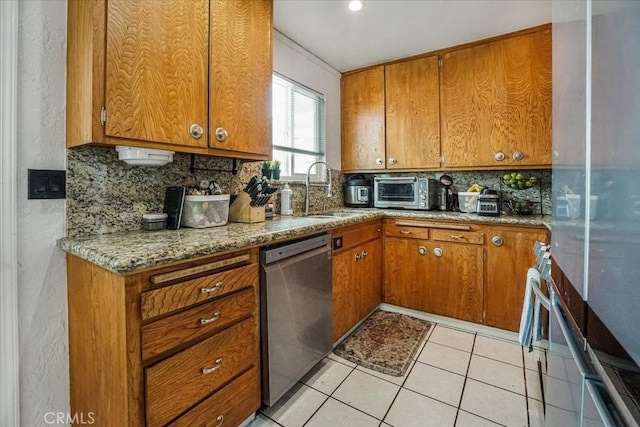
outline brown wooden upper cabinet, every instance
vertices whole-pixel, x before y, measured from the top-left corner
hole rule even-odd
[[[344,171],[369,170],[438,168],[440,154],[438,60],[437,55],[385,66],[381,66],[342,76],[342,167]]]
[[[470,169],[510,169],[516,167],[549,167],[551,163],[551,30],[549,24],[497,38],[434,52],[411,60],[404,60],[344,74],[342,80],[342,167],[344,171]]]
[[[440,164],[439,99],[438,56],[432,56],[385,66],[385,89],[386,137],[387,169],[407,169],[438,168]]]
[[[272,0],[215,0],[115,1],[98,0],[94,1],[73,1],[68,3],[67,147],[95,143],[107,145],[129,145],[186,152],[252,159],[268,159],[271,154]]]
[[[441,148],[444,168],[490,167],[549,166],[551,162],[551,30],[546,26],[544,29],[445,53],[441,70],[440,96],[441,100]]]
[[[341,82],[342,136],[341,153],[343,171],[362,170],[380,170],[385,168],[385,120],[384,67],[380,66],[352,74],[344,75]]]

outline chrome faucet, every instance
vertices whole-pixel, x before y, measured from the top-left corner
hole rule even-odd
[[[309,186],[318,186],[327,187],[327,196],[328,198],[332,196],[332,171],[330,167],[326,162],[322,161],[316,161],[309,166],[306,177],[306,195],[305,216],[308,216],[309,212],[310,201],[309,194]],[[313,184],[310,183],[310,174],[312,167],[317,164],[324,164],[328,173],[328,183],[326,184],[323,183]]]

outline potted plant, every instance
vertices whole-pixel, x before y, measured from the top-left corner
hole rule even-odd
[[[268,179],[272,179],[272,176],[273,170],[271,166],[271,162],[269,161],[265,161],[263,162],[262,163],[262,176],[267,178]]]
[[[272,160],[271,163],[272,174],[272,178],[275,180],[279,180],[280,178],[280,168],[281,162],[278,160]]]

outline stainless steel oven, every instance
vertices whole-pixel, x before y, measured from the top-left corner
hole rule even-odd
[[[439,208],[440,187],[441,185],[437,180],[429,178],[419,178],[414,176],[404,177],[394,177],[376,176],[374,179],[374,206],[378,208],[389,208],[419,210],[434,210]]]

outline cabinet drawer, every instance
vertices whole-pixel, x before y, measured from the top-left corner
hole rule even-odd
[[[201,426],[205,427],[230,426],[237,426],[260,407],[260,380],[257,368],[251,368],[222,389],[209,397],[170,425],[174,427],[180,427]]]
[[[141,298],[141,308],[143,321],[159,315],[165,314],[191,305],[218,297],[243,288],[257,286],[258,282],[258,264],[253,264],[218,273],[193,279],[178,283],[165,287],[142,293]]]
[[[454,230],[431,230],[432,241],[441,241],[454,242],[476,244],[480,245],[484,244],[484,233],[480,232],[469,232]]]
[[[177,354],[156,364],[145,370],[147,421],[148,426],[164,425],[178,415],[220,387],[239,373],[255,365],[257,353],[256,319],[251,317]]]
[[[389,222],[385,224],[385,236],[392,237],[417,238],[415,239],[428,239],[429,235],[429,229],[427,228],[413,226],[399,225],[394,222]]]
[[[332,237],[342,236],[342,248],[339,250],[345,250],[356,246],[362,243],[378,238],[381,234],[381,221],[375,221],[370,223],[366,223],[363,225],[358,225],[337,230],[332,233]]]
[[[145,360],[198,338],[198,337],[216,330],[220,330],[241,319],[249,316],[255,312],[257,304],[252,287],[235,294],[224,297],[175,315],[161,319],[149,324],[142,326],[142,355]]]

